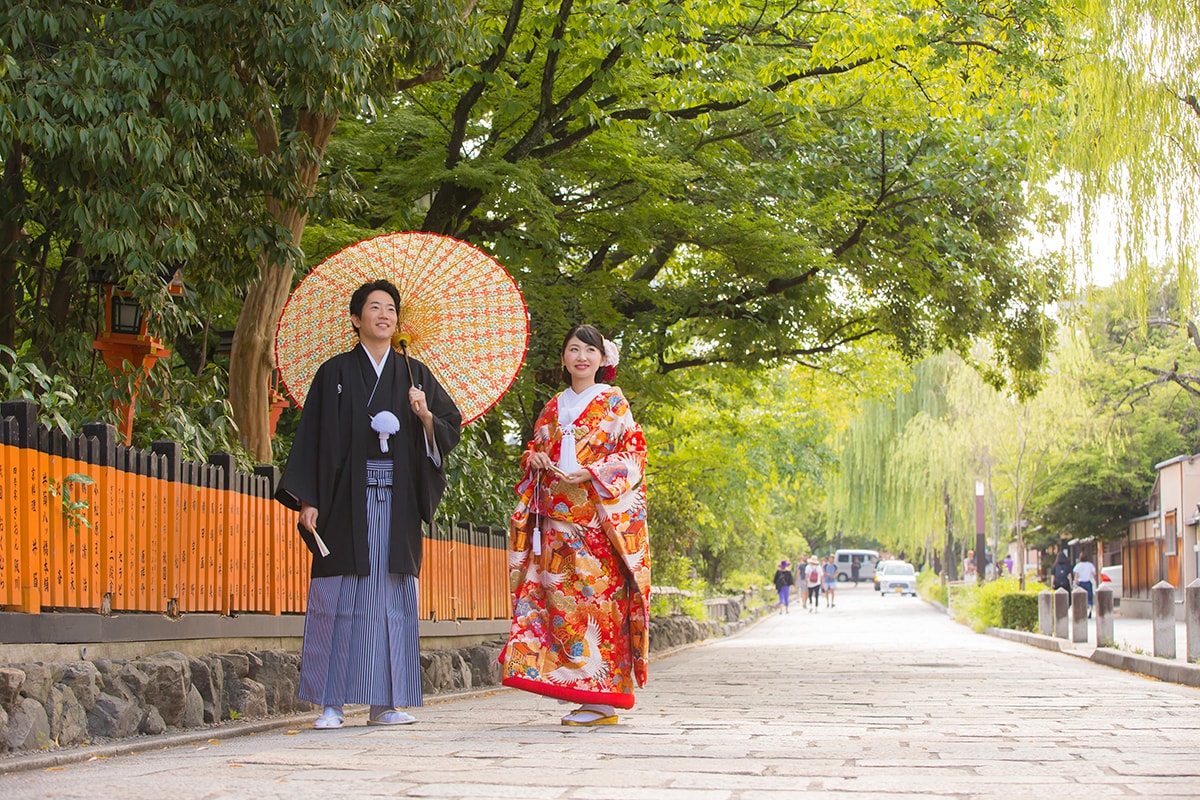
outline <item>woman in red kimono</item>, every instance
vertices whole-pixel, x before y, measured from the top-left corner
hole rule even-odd
[[[618,360],[615,346],[590,325],[577,325],[564,338],[562,365],[571,385],[547,403],[535,425],[534,436],[522,456],[523,480],[515,487],[520,498],[510,524],[510,584],[513,594],[513,619],[510,636],[500,657],[505,685],[580,705],[561,720],[564,725],[587,726],[617,723],[616,709],[634,707],[633,685],[644,686],[647,674],[650,573],[644,480],[646,444],[620,389],[597,381],[597,375],[611,381]]]

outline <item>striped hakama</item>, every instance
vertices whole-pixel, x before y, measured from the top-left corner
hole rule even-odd
[[[391,511],[393,465],[391,460],[373,459],[367,460],[367,520],[370,575],[347,575],[313,578],[310,584],[302,650],[299,697],[320,706],[364,704],[393,707],[422,706],[421,677],[419,651],[417,577],[407,574],[393,574],[388,571],[388,536]]]

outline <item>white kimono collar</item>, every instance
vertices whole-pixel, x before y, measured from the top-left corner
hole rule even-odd
[[[560,427],[565,428],[572,426],[588,405],[597,395],[611,387],[607,384],[597,383],[586,389],[581,393],[576,393],[572,388],[568,387],[561,392],[558,399],[558,421]]]

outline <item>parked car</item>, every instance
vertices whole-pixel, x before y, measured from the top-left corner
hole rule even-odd
[[[885,566],[879,579],[879,587],[882,597],[893,593],[897,594],[917,596],[917,581],[915,568],[912,564],[905,562],[892,561]]]
[[[1123,565],[1115,565],[1101,568],[1100,575],[1101,586],[1107,584],[1113,592],[1114,606],[1118,605],[1123,591]]]
[[[836,581],[841,582],[852,581],[856,583],[872,578],[879,555],[877,551],[864,549],[839,549],[835,551]]]
[[[875,566],[875,571],[873,577],[873,582],[875,591],[880,591],[880,585],[881,573],[886,569],[888,565],[892,564],[905,563],[897,560],[879,560]]]

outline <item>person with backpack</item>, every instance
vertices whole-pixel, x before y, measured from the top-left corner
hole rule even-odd
[[[795,582],[788,560],[782,559],[774,576],[773,582],[778,594],[779,600],[778,604],[781,609],[782,613],[789,613],[789,600],[790,590]]]
[[[1071,583],[1072,569],[1066,549],[1065,548],[1060,551],[1054,564],[1051,570],[1052,586],[1052,590],[1063,589],[1069,593],[1071,590]]]
[[[809,556],[804,574],[807,593],[806,604],[809,608],[809,612],[813,613],[819,610],[819,597],[823,577],[819,560],[814,556]]]

